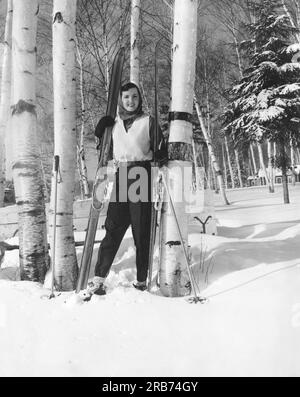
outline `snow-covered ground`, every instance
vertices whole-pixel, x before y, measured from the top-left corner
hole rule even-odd
[[[300,376],[300,185],[290,187],[291,205],[282,205],[282,192],[279,186],[275,194],[269,194],[265,188],[253,188],[228,191],[228,196],[232,204],[228,207],[222,205],[220,196],[216,196],[216,213],[218,220],[218,236],[201,235],[195,225],[191,231],[190,242],[192,248],[193,270],[198,279],[202,295],[208,297],[208,304],[188,304],[185,298],[164,298],[155,289],[152,294],[137,291],[130,285],[135,278],[133,242],[129,231],[120,249],[108,281],[108,295],[104,297],[93,297],[89,303],[80,304],[73,293],[63,293],[50,300],[46,298],[50,291],[37,283],[0,280],[0,376],[226,376]],[[7,251],[1,267],[0,278],[16,277],[17,251]],[[82,240],[83,236],[78,233],[75,238]],[[78,248],[78,260],[82,252],[82,248]],[[101,238],[103,232],[99,232],[97,238]]]

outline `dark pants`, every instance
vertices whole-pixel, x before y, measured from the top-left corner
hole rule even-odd
[[[151,166],[150,162],[137,163],[141,167],[146,171],[147,181],[143,181],[141,189],[147,189],[146,199],[137,201],[133,200],[128,193],[132,184],[137,182],[140,178],[130,179],[128,174],[134,165],[128,166],[124,175],[124,169],[120,172],[120,167],[117,173],[111,200],[108,207],[107,217],[105,223],[106,234],[99,249],[97,262],[95,269],[95,275],[104,278],[108,275],[114,259],[124,236],[124,235],[131,224],[136,253],[137,281],[142,282],[147,280],[150,233],[151,211]],[[124,181],[126,181],[125,187],[126,192],[124,201]],[[123,188],[123,194],[119,193]]]

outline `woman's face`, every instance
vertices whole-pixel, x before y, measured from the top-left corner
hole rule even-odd
[[[128,111],[131,112],[135,111],[138,107],[139,103],[139,94],[137,88],[131,88],[127,91],[122,92],[122,96],[121,97],[124,108]]]

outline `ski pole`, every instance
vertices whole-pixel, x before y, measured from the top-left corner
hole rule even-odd
[[[194,277],[191,271],[190,266],[188,255],[180,228],[173,201],[163,173],[161,173],[162,180],[166,190],[169,200],[172,213],[175,220],[176,225],[178,233],[181,243],[185,259],[187,269],[191,285],[192,293],[195,297],[191,298],[190,302],[195,303],[200,302],[202,303],[206,301],[206,299],[197,295],[194,279]]]
[[[155,123],[154,142],[153,165],[154,169],[156,169],[158,161],[157,163],[156,153],[158,146],[158,74],[157,55],[157,51],[160,43],[162,39],[159,39],[155,45],[155,58],[154,81],[154,86],[155,90],[154,101],[154,117]],[[154,204],[152,204],[151,214],[150,229],[150,237],[149,252],[148,261],[149,265],[148,274],[148,283],[147,290],[150,291],[152,286],[153,263],[154,249],[156,236],[157,220],[157,211]]]
[[[56,234],[56,225],[57,203],[57,188],[58,180],[59,160],[59,156],[55,154],[54,159],[53,167],[54,175],[54,199],[53,220],[53,231],[51,249],[51,269],[52,273],[51,284],[51,293],[49,297],[49,299],[53,298],[55,297],[54,293],[55,275],[55,256]]]

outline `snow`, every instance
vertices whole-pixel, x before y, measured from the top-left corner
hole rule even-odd
[[[300,65],[299,61],[298,63],[293,62],[295,63],[287,63],[283,65],[280,67],[280,71],[283,73],[290,72],[294,72],[299,70],[300,69]]]
[[[276,119],[284,114],[285,114],[285,109],[280,106],[282,105],[280,102],[280,105],[272,106],[268,107],[270,108],[260,110],[258,113],[259,117],[259,120],[262,122],[268,121]]]
[[[286,50],[286,51],[288,54],[293,53],[295,53],[300,52],[300,45],[299,43],[296,43],[289,45]]]
[[[281,95],[286,95],[292,93],[293,93],[300,90],[300,85],[295,83],[291,84],[289,84],[285,85],[283,89],[281,91]]]
[[[257,98],[257,102],[258,106],[260,109],[264,109],[268,108],[268,104],[270,96],[272,96],[273,91],[268,89],[264,89],[258,94]]]
[[[196,224],[191,227],[189,238],[192,254],[193,271],[198,281],[202,296],[207,296],[207,304],[188,304],[186,298],[163,298],[155,286],[152,294],[138,291],[130,286],[135,277],[133,240],[129,229],[108,279],[108,295],[101,297],[94,296],[89,303],[81,303],[73,292],[56,293],[56,298],[48,300],[49,290],[37,283],[0,280],[0,376],[173,376],[300,376],[300,265],[300,183],[290,187],[291,205],[283,205],[282,189],[277,186],[275,194],[268,193],[267,187],[257,187],[229,190],[228,196],[231,206],[223,206],[220,195],[215,196],[215,207],[218,220],[218,236],[201,235]],[[6,251],[0,274],[17,269],[18,251]],[[98,231],[97,239],[103,238],[103,231]],[[82,240],[83,234],[76,234],[76,240]],[[82,247],[78,247],[78,260],[82,252]],[[9,239],[8,243],[16,243],[16,239]],[[98,254],[95,249],[93,263]]]

